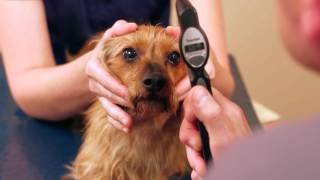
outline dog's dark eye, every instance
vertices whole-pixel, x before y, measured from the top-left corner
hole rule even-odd
[[[137,53],[135,49],[133,48],[125,48],[123,51],[123,56],[126,60],[131,61],[135,59],[136,59],[137,55]]]
[[[178,52],[174,51],[174,52],[169,53],[167,57],[167,61],[171,64],[175,65],[179,64],[180,60],[180,54]]]

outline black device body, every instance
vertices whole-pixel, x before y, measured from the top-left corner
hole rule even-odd
[[[200,85],[204,86],[212,95],[210,79],[204,67],[208,60],[210,50],[209,49],[209,44],[206,35],[200,26],[197,13],[195,9],[188,0],[176,0],[176,8],[180,26],[181,28],[181,32],[179,46],[182,56],[184,60],[188,67],[188,72],[191,82],[191,86]],[[210,149],[208,132],[206,130],[202,122],[198,121],[197,124],[200,133],[202,144],[202,155],[207,164],[211,161],[212,157]]]

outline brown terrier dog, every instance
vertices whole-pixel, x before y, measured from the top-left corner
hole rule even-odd
[[[134,124],[132,132],[128,134],[120,131],[113,127],[106,119],[108,115],[101,105],[97,102],[92,105],[86,114],[86,127],[84,137],[84,142],[81,147],[80,151],[72,165],[70,175],[72,179],[85,180],[165,180],[171,175],[184,173],[187,167],[187,162],[184,147],[179,141],[179,136],[180,118],[178,113],[179,105],[178,99],[174,94],[174,88],[178,81],[186,75],[186,68],[180,57],[177,40],[167,34],[163,28],[155,26],[139,26],[137,31],[123,36],[111,38],[105,43],[100,58],[105,66],[124,84],[129,88],[129,99],[135,108],[124,108],[134,120]]]

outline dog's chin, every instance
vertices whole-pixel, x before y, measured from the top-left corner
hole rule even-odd
[[[137,98],[134,103],[134,107],[138,113],[140,113],[144,114],[147,112],[153,113],[159,112],[159,113],[163,112],[167,112],[170,107],[170,103],[168,98],[166,97],[162,97],[154,94],[150,94],[149,96]]]
[[[172,103],[169,97],[171,96],[162,96],[155,94],[149,94],[145,96],[139,96],[132,99],[133,107],[126,110],[136,121],[140,121],[150,119],[152,119],[158,115],[163,113],[167,113],[169,114],[172,110]]]
[[[162,97],[158,95],[154,94],[149,94],[149,95],[145,97],[141,97],[136,100],[135,103],[135,107],[138,108],[140,107],[138,106],[146,106],[145,109],[152,108],[153,110],[164,111],[168,111],[168,110],[170,103],[168,98],[166,97]]]

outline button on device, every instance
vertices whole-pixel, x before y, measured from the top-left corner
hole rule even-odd
[[[204,57],[202,56],[196,56],[189,59],[190,66],[191,65],[193,67],[201,67],[205,61]]]

